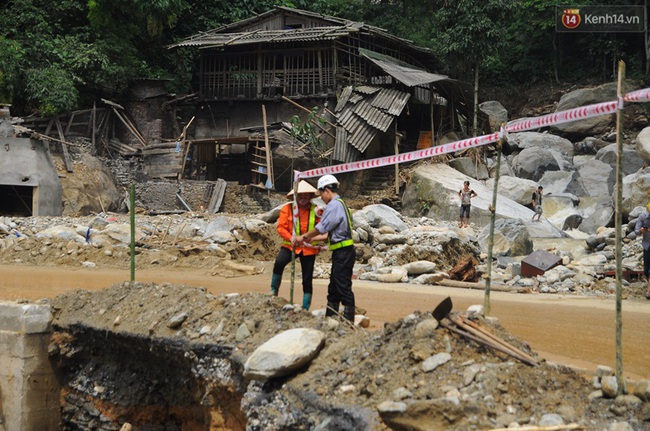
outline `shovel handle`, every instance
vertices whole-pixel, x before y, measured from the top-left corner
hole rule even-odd
[[[465,324],[459,319],[453,319],[449,317],[452,322],[465,331],[462,332],[467,332],[467,336],[474,340],[484,344],[492,348],[515,358],[529,365],[534,366],[538,365],[537,362],[529,357],[525,357],[514,351],[502,345],[495,342],[478,331]]]
[[[528,359],[533,362],[537,362],[533,357],[527,354],[516,347],[477,324],[468,319],[461,317],[460,320],[465,324],[475,329],[488,337],[498,343],[518,354]]]

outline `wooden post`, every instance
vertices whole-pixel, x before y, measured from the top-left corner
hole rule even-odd
[[[93,102],[92,117],[92,132],[91,136],[92,140],[92,146],[96,151],[96,133],[95,129],[96,125],[96,102]]]
[[[625,394],[625,381],[623,377],[622,344],[622,229],[622,210],[623,168],[622,164],[623,158],[622,138],[623,118],[623,113],[621,107],[618,108],[616,118],[617,123],[616,144],[617,148],[616,169],[616,189],[615,222],[615,236],[616,244],[615,248],[616,270],[616,376],[619,395]],[[624,94],[625,64],[621,59],[618,65],[618,83],[617,92],[618,100],[622,100]]]
[[[135,185],[131,183],[130,188],[130,252],[130,280],[132,284],[135,280]]]
[[[502,148],[505,138],[502,136],[497,145],[497,155],[496,170],[494,180],[495,178],[493,189],[492,203],[489,208],[490,212],[490,223],[487,252],[487,277],[485,283],[484,308],[485,315],[488,315],[490,311],[490,297],[492,266],[492,261],[494,241],[494,229],[496,214],[496,209],[498,190],[498,185],[500,174],[500,168]]]
[[[187,143],[187,145],[186,150],[184,154],[181,166],[181,171],[179,175],[179,179],[183,179],[184,172],[187,158],[190,149],[191,141]],[[191,124],[195,118],[195,116],[193,116],[183,129],[183,131],[180,138],[181,140],[181,149],[186,140],[186,132],[188,128]]]
[[[431,147],[435,146],[435,138],[434,109],[434,105],[433,94],[434,90],[433,83],[429,83],[430,101],[430,112],[431,134]]]

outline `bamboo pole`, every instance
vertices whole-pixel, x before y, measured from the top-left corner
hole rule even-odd
[[[183,179],[184,172],[186,164],[187,157],[189,152],[190,146],[192,142],[191,141],[187,141],[187,145],[186,150],[184,154],[181,167],[181,171],[179,175],[179,179]],[[195,116],[194,115],[184,127],[180,137],[178,138],[181,139],[181,149],[183,144],[186,142],[186,132],[188,128],[194,120]]]
[[[131,184],[130,189],[130,241],[130,280],[132,284],[135,280],[135,184]]]
[[[270,184],[271,187],[267,187],[267,193],[270,197],[270,189],[274,187],[274,182],[272,165],[271,152],[271,147],[269,141],[268,129],[267,122],[267,116],[266,112],[265,105],[262,105],[262,111],[264,132],[265,150],[266,160],[267,180],[267,184]]]
[[[399,196],[399,163],[395,163],[395,194]],[[395,123],[395,155],[398,156],[399,154],[399,149],[400,135],[397,129],[397,120]]]
[[[616,184],[615,238],[616,242],[615,250],[616,268],[616,375],[618,390],[618,394],[625,394],[625,381],[623,377],[622,342],[622,230],[622,205],[623,173],[622,161],[623,157],[622,139],[623,113],[620,106],[616,115],[617,126],[616,141],[617,150],[616,167],[616,175],[617,179]],[[618,65],[618,77],[617,96],[620,101],[624,94],[625,64],[621,59]]]
[[[294,179],[293,198],[293,206],[292,219],[293,223],[292,227],[294,234],[298,229],[296,228],[300,226],[298,202],[297,201],[299,179]],[[292,243],[291,264],[290,289],[290,303],[294,304],[293,303],[294,290],[295,282],[295,267],[296,247]],[[300,233],[306,233],[305,231]]]
[[[496,209],[498,190],[498,185],[500,174],[500,169],[502,146],[505,139],[503,136],[497,144],[497,157],[495,179],[493,189],[492,203],[489,209],[490,211],[490,222],[487,257],[487,276],[485,284],[484,307],[485,314],[488,315],[490,311],[490,296],[492,267],[492,261],[494,241],[494,229],[496,213]]]

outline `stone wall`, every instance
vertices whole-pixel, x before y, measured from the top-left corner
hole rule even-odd
[[[48,304],[21,304],[13,302],[0,302],[0,429],[7,431],[47,431],[60,429],[59,387],[55,372],[48,358],[48,348],[51,333],[50,326],[52,315]]]

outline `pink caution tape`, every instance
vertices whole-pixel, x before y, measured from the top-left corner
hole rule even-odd
[[[432,157],[448,153],[481,146],[498,141],[499,137],[498,133],[491,134],[467,139],[433,147],[395,155],[338,165],[318,168],[302,172],[298,172],[297,175],[299,179],[318,177],[328,174],[337,174],[392,165],[400,163],[409,162]]]
[[[504,129],[500,132],[467,139],[411,152],[350,163],[318,168],[302,172],[294,171],[294,181],[299,181],[300,179],[317,177],[328,174],[336,174],[387,166],[419,160],[466,149],[477,147],[498,141],[504,135]],[[594,104],[546,115],[539,117],[520,119],[508,122],[505,126],[505,132],[521,132],[599,116],[611,114],[623,108],[623,102],[643,102],[650,101],[650,87],[629,93],[615,101]]]
[[[526,118],[512,121],[507,123],[505,127],[507,132],[518,132],[556,125],[560,124],[593,117],[615,113],[619,106],[619,101],[610,101],[581,107],[533,118]]]
[[[639,90],[628,93],[623,98],[624,101],[633,102],[645,102],[650,101],[650,87],[645,89]]]

